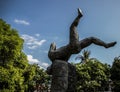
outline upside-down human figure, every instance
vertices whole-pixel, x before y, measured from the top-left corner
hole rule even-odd
[[[89,37],[79,41],[79,37],[78,33],[76,29],[78,25],[80,19],[83,15],[81,10],[79,8],[78,11],[78,15],[73,22],[70,27],[70,34],[69,43],[65,46],[61,47],[57,49],[56,48],[55,42],[54,44],[53,42],[50,46],[49,53],[48,51],[48,56],[53,63],[55,60],[62,60],[67,62],[71,55],[73,54],[77,54],[84,48],[92,44],[93,43],[97,45],[102,46],[106,48],[108,48],[113,46],[117,43],[115,42],[105,43],[105,42],[97,38],[93,37]]]

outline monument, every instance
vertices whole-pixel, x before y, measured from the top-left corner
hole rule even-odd
[[[73,22],[70,27],[70,30],[69,43],[65,46],[58,48],[57,49],[55,43],[51,43],[50,48],[48,54],[49,59],[52,61],[52,65],[47,68],[47,73],[51,75],[52,75],[52,81],[51,88],[51,92],[75,92],[74,88],[75,86],[75,85],[71,79],[74,79],[74,81],[76,80],[75,73],[76,75],[76,70],[74,66],[69,63],[68,64],[68,60],[72,54],[76,54],[80,53],[81,50],[90,45],[93,43],[93,44],[105,47],[106,48],[112,47],[117,43],[115,42],[105,43],[105,42],[97,38],[93,37],[89,37],[79,41],[79,36],[77,30],[76,31],[79,22],[83,15],[81,9],[78,9],[78,14],[74,21]]]

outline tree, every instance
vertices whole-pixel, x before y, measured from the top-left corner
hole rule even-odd
[[[9,91],[13,92],[18,90],[23,91],[25,88],[24,83],[24,79],[23,74],[25,71],[28,65],[28,61],[26,56],[23,52],[22,50],[23,46],[23,42],[24,42],[22,38],[21,38],[16,30],[11,28],[9,24],[8,24],[4,21],[1,19],[0,20],[0,91],[3,92],[11,92]]]
[[[26,56],[22,49],[23,49],[23,44],[24,40],[20,37],[17,31],[17,30],[11,28],[11,26],[1,19],[0,20],[0,92],[33,92],[35,87],[34,87],[37,83],[39,84],[43,83],[47,84],[48,80],[49,82],[49,77],[45,72],[44,70],[39,67],[39,66],[35,64],[31,65],[29,64]]]
[[[86,50],[85,50],[81,53],[84,55],[79,55],[74,59],[78,60],[76,59],[81,59],[81,63],[85,63],[89,61],[90,57],[90,51]]]
[[[33,79],[34,82],[35,80],[35,84],[37,91],[39,89],[43,90],[47,90],[48,89],[48,85],[50,81],[50,77],[46,72],[45,70],[40,68],[37,64],[33,64],[33,65],[35,68],[35,75]],[[41,88],[38,88],[39,87]]]
[[[119,57],[115,57],[114,60],[113,65],[112,63],[111,74],[111,78],[113,82],[114,87],[113,91],[115,92],[119,92],[120,90],[120,55]]]
[[[15,59],[20,56],[21,52],[22,52],[23,44],[23,39],[21,38],[20,37],[15,29],[12,29],[9,24],[5,24],[7,23],[5,22],[1,19],[0,20],[0,64],[1,62],[4,63],[11,60]]]
[[[78,91],[82,91],[83,90],[85,92],[94,92],[98,90],[101,91],[106,90],[104,89],[108,87],[108,82],[110,74],[110,67],[109,65],[100,63],[101,62],[96,59],[92,58],[89,57],[89,60],[88,57],[86,59],[88,61],[85,63],[80,64],[82,63],[80,63],[76,64],[76,68],[78,73],[78,80],[79,80],[77,84],[77,89]],[[85,56],[84,54],[83,56]],[[103,86],[104,84],[104,88]]]

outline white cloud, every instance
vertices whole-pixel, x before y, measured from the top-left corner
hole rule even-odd
[[[35,59],[34,59],[32,55],[27,55],[27,60],[28,58],[29,63],[39,63],[39,60]]]
[[[39,34],[35,34],[36,37],[39,37],[41,35]]]
[[[36,38],[32,36],[24,34],[25,35],[20,36],[25,40],[25,43],[28,47],[30,49],[34,49],[44,44],[46,41],[45,39],[39,40]]]
[[[29,22],[24,20],[14,19],[14,22],[18,24],[29,25],[31,24]]]
[[[47,63],[42,63],[40,64],[39,62],[39,65],[45,69],[50,65]]]
[[[27,55],[27,58],[30,64],[34,64],[34,63],[38,64],[41,68],[45,69],[50,65],[48,63],[42,62],[37,59],[33,58],[33,56],[31,55]]]
[[[35,46],[28,46],[29,49],[34,49],[38,47],[34,45]]]

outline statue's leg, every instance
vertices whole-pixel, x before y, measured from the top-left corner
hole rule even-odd
[[[102,46],[106,48],[108,48],[113,46],[117,43],[115,42],[105,43],[105,42],[97,38],[93,37],[88,37],[90,38],[86,38],[80,41],[79,44],[81,49],[82,49],[92,44],[93,43],[97,45]]]
[[[70,27],[70,39],[69,37],[70,41],[69,43],[72,44],[76,42],[77,41],[78,42],[79,41],[79,37],[78,33],[76,29],[78,25],[80,19],[83,15],[82,16],[82,12],[79,8],[78,11],[78,15],[73,22]]]

